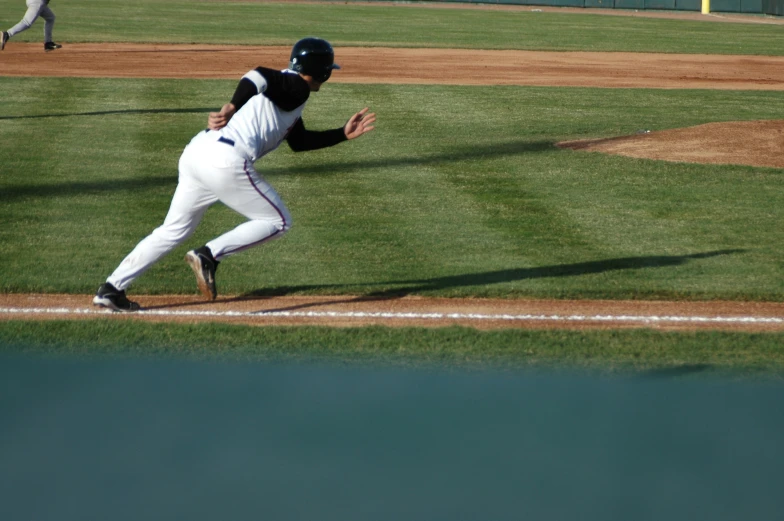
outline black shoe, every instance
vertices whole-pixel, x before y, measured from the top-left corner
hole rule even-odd
[[[109,283],[104,283],[98,290],[93,300],[93,305],[104,307],[115,311],[128,312],[138,311],[140,307],[138,303],[128,300],[124,290],[119,290]]]
[[[211,300],[216,300],[217,294],[215,279],[215,272],[219,261],[215,260],[209,248],[204,246],[190,251],[186,254],[185,259],[193,270],[196,276],[199,289],[203,296]]]
[[[0,34],[0,50],[3,50],[6,44],[10,37],[8,33],[4,31]]]
[[[44,49],[46,52],[62,48],[62,45],[54,42],[46,42],[44,45]]]

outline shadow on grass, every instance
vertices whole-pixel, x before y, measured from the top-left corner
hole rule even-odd
[[[238,298],[245,300],[302,293],[329,289],[345,291],[349,289],[376,286],[402,285],[402,287],[371,291],[359,297],[332,301],[322,303],[327,304],[393,299],[423,292],[444,290],[462,287],[487,285],[531,279],[576,276],[622,270],[671,267],[681,265],[693,260],[740,253],[747,251],[742,249],[725,249],[686,255],[668,256],[641,256],[529,268],[520,268],[424,279],[417,279],[360,285],[319,285],[285,286],[253,290]],[[273,311],[285,311],[321,305],[317,303],[310,303],[297,306]]]
[[[290,311],[318,306],[345,303],[391,300],[426,291],[442,290],[461,287],[494,284],[529,279],[574,276],[620,270],[669,267],[681,265],[693,260],[746,252],[744,249],[725,249],[686,255],[672,256],[646,256],[622,258],[571,264],[502,270],[427,279],[418,279],[378,283],[345,285],[339,284],[283,286],[253,290],[237,297],[227,298],[219,298],[211,303],[226,303],[242,301],[264,300],[273,297],[307,293],[315,291],[333,290],[343,292],[355,289],[361,293],[365,287],[368,291],[374,286],[403,285],[404,287],[369,292],[357,297],[337,298],[322,302],[311,302],[289,307],[263,310],[266,312]],[[198,307],[208,302],[198,301],[145,307],[145,310],[168,308]]]
[[[212,107],[210,108],[194,108],[172,109],[168,108],[162,109],[136,109],[116,110],[72,113],[52,114],[24,115],[20,116],[0,116],[0,120],[36,119],[45,118],[63,118],[81,116],[127,115],[154,114],[180,114],[207,113],[220,109]]]
[[[379,168],[401,166],[415,166],[456,162],[476,159],[509,156],[540,152],[555,149],[553,142],[532,142],[516,141],[507,143],[463,149],[424,156],[419,155],[407,157],[381,158],[369,161],[357,161],[329,162],[317,165],[302,165],[274,168],[263,168],[263,163],[259,169],[265,176],[286,175],[331,175]],[[134,191],[171,185],[173,191],[177,181],[177,169],[173,166],[171,176],[148,178],[131,178],[89,182],[68,182],[44,184],[9,186],[3,189],[2,200],[7,201],[17,198],[55,197],[73,195],[82,195],[86,193]],[[172,160],[172,165],[176,165],[176,160]]]
[[[170,186],[172,195],[177,185],[177,171],[174,167],[171,174],[163,177],[134,178],[118,179],[110,181],[78,182],[59,183],[36,185],[12,186],[4,189],[1,198],[4,203],[16,198],[38,198],[80,196],[93,193],[132,191],[137,192],[166,186]]]

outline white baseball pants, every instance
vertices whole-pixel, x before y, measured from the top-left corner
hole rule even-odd
[[[291,226],[291,217],[288,210],[272,186],[257,173],[249,160],[244,158],[234,146],[217,140],[221,136],[216,132],[200,132],[185,148],[179,162],[179,182],[172,199],[169,211],[163,223],[133,249],[106,281],[119,289],[124,289],[156,262],[192,235],[209,206],[219,201],[246,217],[250,220],[206,243],[216,260],[258,245],[283,235]]]
[[[55,16],[44,0],[26,0],[27,10],[22,20],[12,28],[7,31],[10,37],[30,28],[39,16],[45,19],[44,32],[45,42],[51,42],[55,17]]]

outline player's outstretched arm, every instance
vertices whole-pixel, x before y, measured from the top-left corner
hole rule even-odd
[[[370,108],[366,107],[352,116],[348,121],[344,127],[344,131],[346,138],[350,140],[359,137],[364,134],[371,131],[375,128],[373,125],[376,121],[376,117],[375,113],[368,113],[369,109]]]
[[[208,118],[208,128],[212,130],[218,130],[226,126],[236,111],[235,105],[231,103],[228,103],[223,106],[219,112],[210,112]]]
[[[376,120],[376,113],[368,113],[369,108],[364,108],[350,118],[344,126],[324,131],[315,131],[307,130],[301,118],[297,121],[287,135],[286,140],[293,152],[300,152],[319,149],[333,146],[350,139],[354,139],[374,129],[373,125]]]

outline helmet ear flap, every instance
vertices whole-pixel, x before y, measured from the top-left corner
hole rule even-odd
[[[319,74],[315,74],[311,75],[314,79],[320,83],[323,83],[327,81],[331,76],[332,69],[327,69],[325,70]]]

